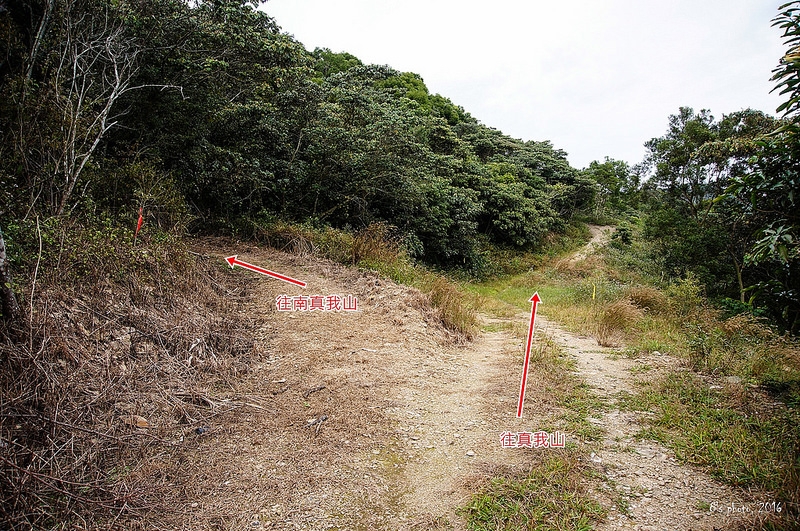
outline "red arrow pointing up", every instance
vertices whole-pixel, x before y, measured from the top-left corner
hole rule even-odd
[[[530,355],[537,308],[537,307],[541,300],[541,299],[536,291],[531,298],[532,306],[530,322],[525,355],[523,371],[521,382],[520,392],[516,417],[521,419],[526,388],[526,384],[529,366]]]
[[[238,260],[237,255],[226,257],[226,260],[232,269],[237,265],[255,272],[276,278],[285,282],[291,283],[299,286],[305,288],[307,284],[306,283],[278,273],[273,272],[257,266]]]

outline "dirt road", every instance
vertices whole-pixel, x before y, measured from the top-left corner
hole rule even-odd
[[[524,349],[523,341],[503,329],[529,317],[523,314],[505,320],[482,317],[489,330],[469,345],[453,345],[417,291],[331,263],[254,248],[240,249],[239,258],[308,282],[306,290],[277,281],[260,282],[247,313],[259,322],[258,350],[261,359],[235,388],[215,390],[245,404],[191,442],[195,446],[183,466],[192,479],[181,484],[186,496],[186,529],[465,529],[464,517],[456,509],[466,504],[477,485],[501,469],[526,471],[531,450],[501,448],[500,433],[538,430],[537,420],[545,415],[536,381],[530,381],[524,419],[515,418]],[[715,482],[699,471],[681,466],[664,446],[635,438],[640,426],[635,415],[617,409],[619,392],[632,392],[646,365],[657,371],[675,366],[666,355],[630,360],[586,337],[575,336],[542,317],[534,340],[553,339],[575,360],[575,371],[608,406],[593,420],[606,432],[601,444],[576,441],[583,458],[594,465],[598,478],[590,488],[609,513],[596,529],[716,529],[736,523],[723,508],[750,503],[742,495]],[[288,297],[320,295],[357,298],[357,311],[277,311],[276,300],[283,295]],[[597,229],[596,245],[610,233]],[[708,511],[711,504],[722,511]]]

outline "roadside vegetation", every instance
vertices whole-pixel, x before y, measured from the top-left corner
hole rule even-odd
[[[621,355],[632,357],[657,354],[679,357],[681,371],[657,377],[642,375],[640,392],[624,398],[625,407],[642,412],[646,428],[640,435],[669,445],[684,462],[708,467],[713,476],[736,486],[755,487],[774,493],[797,518],[798,493],[800,489],[800,448],[800,345],[796,339],[765,324],[765,320],[747,313],[734,313],[712,305],[703,294],[700,284],[693,277],[662,285],[617,261],[618,251],[613,243],[605,254],[565,268],[554,262],[550,268],[513,278],[510,286],[535,286],[547,304],[542,306],[543,313],[577,331],[594,337],[600,345],[621,347]],[[503,291],[503,296],[510,297],[515,288]]]

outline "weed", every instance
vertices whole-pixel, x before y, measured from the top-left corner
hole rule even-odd
[[[665,294],[661,291],[655,288],[647,286],[634,286],[625,290],[625,295],[628,300],[637,307],[649,313],[660,313],[668,310],[668,300]]]
[[[645,364],[641,364],[643,365],[637,365],[633,367],[630,368],[629,371],[634,374],[638,374],[648,372],[652,370],[652,366]]]
[[[628,499],[623,493],[618,493],[614,500],[615,505],[620,513],[627,516],[630,515],[630,504]]]
[[[597,415],[609,407],[594,395],[586,383],[578,383],[577,379],[572,382],[572,386],[563,396],[559,403],[564,409],[562,416],[567,425],[565,429],[583,441],[600,441],[605,433],[602,428],[591,422],[589,418]]]
[[[644,317],[644,312],[629,299],[622,299],[606,306],[601,312],[596,324],[595,337],[599,345],[608,347],[613,346],[618,346],[626,331],[635,323]]]
[[[586,490],[585,479],[591,471],[586,464],[580,461],[578,453],[565,450],[538,456],[529,474],[522,476],[507,475],[494,478],[474,495],[469,503],[459,511],[467,520],[468,528],[475,530],[518,529],[523,530],[592,530],[595,523],[605,517],[605,510],[596,502],[591,499]]]
[[[680,459],[693,464],[708,466],[712,474],[729,483],[740,486],[757,486],[765,490],[777,492],[786,499],[796,503],[800,492],[800,448],[795,444],[800,438],[800,412],[793,409],[747,413],[737,409],[724,392],[711,390],[703,380],[688,371],[668,375],[628,401],[628,405],[637,409],[649,410],[655,413],[650,426],[638,435],[643,438],[651,438],[665,443],[673,448]]]
[[[689,316],[705,305],[705,300],[703,296],[703,288],[696,276],[689,274],[686,278],[672,284],[668,287],[667,292],[669,299],[669,303],[670,311],[681,316]]]

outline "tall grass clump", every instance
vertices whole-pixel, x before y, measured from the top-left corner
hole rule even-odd
[[[624,338],[626,332],[638,321],[644,316],[644,311],[635,304],[630,299],[625,298],[606,305],[600,312],[596,324],[594,335],[599,345],[609,347],[619,346]]]
[[[433,307],[437,309],[441,320],[445,327],[467,340],[472,339],[478,327],[477,315],[473,307],[467,302],[465,294],[452,282],[441,276],[435,276],[429,281],[422,284],[422,290],[427,293]]]
[[[662,314],[668,311],[668,297],[660,290],[654,287],[637,285],[627,288],[624,293],[626,298],[637,307],[649,314]]]

